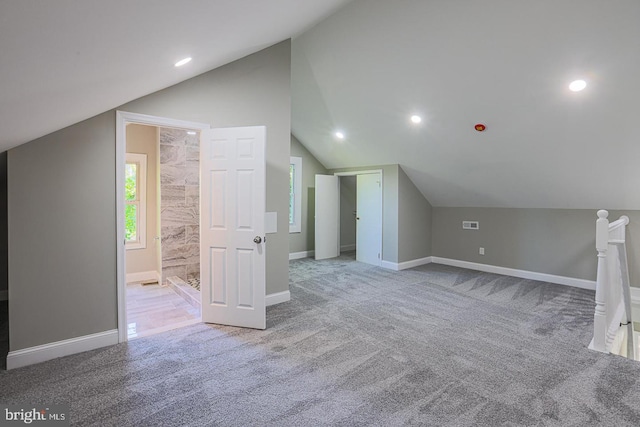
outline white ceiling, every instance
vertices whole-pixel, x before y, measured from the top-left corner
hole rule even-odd
[[[636,124],[640,111],[640,2],[636,0],[538,0],[529,2],[508,0],[353,0],[161,0],[55,0],[0,1],[0,150],[8,149],[202,73],[294,36],[292,72],[292,132],[329,168],[399,163],[426,197],[436,206],[470,206],[640,209],[640,131]],[[569,81],[583,77],[590,84],[584,92],[572,93],[566,89]],[[408,117],[415,112],[425,117],[420,127],[411,126]],[[347,140],[337,143],[330,133],[339,128],[347,134]],[[188,55],[195,59],[183,68],[174,68],[173,63]],[[477,121],[488,125],[484,134],[472,130]]]
[[[292,132],[328,168],[399,163],[431,203],[437,206],[640,209],[640,0],[552,0],[520,1],[506,0],[462,1],[440,0],[356,0],[293,41],[292,75]],[[582,77],[589,83],[582,93],[569,92],[568,83]],[[409,116],[417,112],[425,119],[420,127],[410,126]],[[336,142],[331,133],[340,128],[348,136],[344,142]],[[486,132],[475,132],[474,123],[486,123]]]
[[[301,33],[336,10],[349,0],[111,0],[107,1],[93,0],[15,0],[0,2],[0,151],[16,146],[202,73]],[[195,58],[186,66],[177,69],[172,64],[187,56]]]

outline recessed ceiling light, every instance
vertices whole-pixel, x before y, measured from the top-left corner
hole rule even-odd
[[[190,62],[192,59],[191,57],[187,57],[175,63],[175,67],[179,67],[184,65]]]
[[[340,140],[344,140],[345,138],[345,137],[344,133],[340,131],[336,131],[334,135],[335,135],[336,138]]]
[[[412,115],[410,119],[414,124],[418,124],[422,122],[422,118],[420,116],[416,115]]]
[[[572,91],[577,92],[583,90],[586,86],[587,84],[585,80],[576,80],[570,83],[568,88]]]
[[[196,132],[194,131],[188,131],[187,134],[190,135],[196,135]]]

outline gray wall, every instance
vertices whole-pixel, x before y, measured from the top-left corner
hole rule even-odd
[[[129,124],[126,128],[126,153],[147,154],[146,209],[146,249],[126,249],[126,274],[154,271],[159,273],[158,242],[154,237],[159,235],[158,206],[158,152],[158,128],[154,127],[134,124]]]
[[[291,76],[290,72],[291,42],[287,40],[264,50],[169,88],[121,106],[118,110],[212,124],[213,127],[227,127],[263,125],[267,126],[266,171],[266,208],[268,212],[278,212],[278,232],[269,236],[266,252],[267,277],[267,294],[288,291],[288,179],[290,148],[291,106]]]
[[[0,153],[0,291],[8,291],[8,239],[7,196],[7,160],[8,154],[7,151]]]
[[[356,217],[354,213],[357,207],[357,176],[344,176],[340,178],[340,246],[342,247],[356,244]]]
[[[434,256],[583,279],[595,280],[597,266],[595,244],[595,232],[596,210],[477,208],[454,208],[434,207],[433,212],[433,243],[432,252]],[[628,229],[628,252],[631,280],[632,284],[639,284],[640,272],[637,257],[640,253],[640,211],[610,211],[610,220],[614,220],[624,213],[630,217],[630,225]],[[478,220],[480,224],[479,230],[462,230],[462,220]],[[479,247],[485,247],[485,256],[479,255]]]
[[[328,171],[331,175],[337,172],[348,172],[366,170],[383,170],[383,175],[383,249],[382,260],[395,263],[398,263],[398,175],[399,165],[377,165],[379,166],[358,167],[354,168],[332,169]]]
[[[9,219],[9,286],[11,295],[10,320],[10,347],[11,351],[117,328],[116,313],[115,112],[111,111],[10,150],[8,157]],[[267,126],[267,145],[266,150],[267,210],[278,212],[278,232],[270,236],[267,248],[267,294],[288,290],[288,177],[290,142],[290,40],[264,50],[169,88],[121,106],[120,110],[211,124],[215,127],[263,125]]]
[[[302,157],[302,192],[301,233],[289,233],[289,253],[293,253],[314,250],[315,240],[315,174],[327,174],[327,169],[291,134],[290,151],[290,155],[296,157]]]
[[[398,173],[398,263],[414,260],[431,256],[432,250],[432,206],[400,167]]]
[[[115,112],[111,111],[10,150],[8,154],[9,281],[10,295],[9,319],[11,351],[114,329],[117,325],[116,312]]]

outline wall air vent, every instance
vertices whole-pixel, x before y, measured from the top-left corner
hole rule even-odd
[[[479,228],[479,222],[477,221],[463,221],[462,224],[462,228],[468,230],[478,230]]]

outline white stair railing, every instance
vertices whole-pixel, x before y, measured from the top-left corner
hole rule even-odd
[[[637,359],[635,340],[631,315],[631,305],[630,286],[625,239],[626,233],[626,227],[629,223],[628,216],[622,216],[614,222],[609,223],[607,210],[601,210],[597,212],[598,218],[596,225],[596,247],[598,254],[594,323],[594,336],[588,348],[595,350],[608,353],[613,351],[630,358]],[[614,341],[621,343],[627,343],[626,348],[615,349]]]

